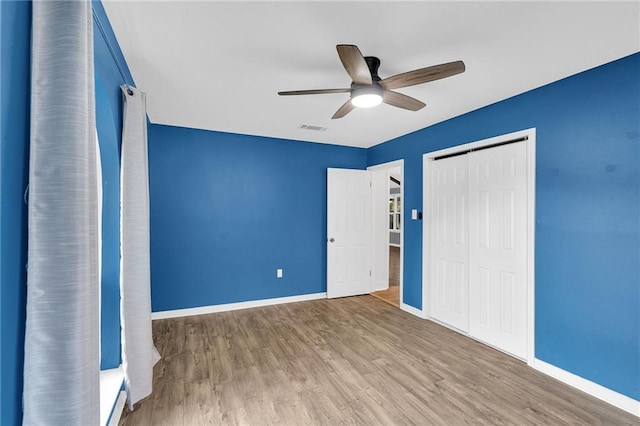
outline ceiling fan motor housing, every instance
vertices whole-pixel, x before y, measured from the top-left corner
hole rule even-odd
[[[351,85],[351,98],[358,96],[370,94],[371,95],[377,95],[382,97],[383,93],[383,89],[381,85],[377,81],[373,81],[372,85],[365,85],[353,83]]]
[[[379,82],[381,80],[377,73],[380,65],[380,60],[376,57],[368,56],[364,58],[371,74],[372,84],[360,84],[352,82],[350,95],[351,99],[365,95],[376,95],[382,98],[383,94],[383,89]]]
[[[366,63],[370,71],[371,75],[373,81],[376,82],[381,80],[379,76],[378,75],[378,70],[381,62],[380,62],[379,58],[371,56],[367,56],[365,57],[364,58]]]

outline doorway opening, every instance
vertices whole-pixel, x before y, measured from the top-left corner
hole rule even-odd
[[[402,301],[402,281],[403,229],[403,160],[392,162],[367,168],[372,172],[372,185],[373,193],[372,202],[373,218],[372,223],[373,247],[372,272],[373,278],[371,295],[395,307],[400,308]]]

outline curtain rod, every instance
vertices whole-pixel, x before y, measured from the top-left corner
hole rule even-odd
[[[457,152],[436,157],[433,158],[434,161],[457,156],[463,155],[468,153],[487,149],[508,144],[519,142],[526,141],[528,140],[528,136],[518,138],[514,139],[485,146],[470,149]]]
[[[104,40],[117,68],[119,73],[121,76],[124,83],[127,88],[127,92],[130,96],[134,94],[127,82],[127,79],[118,59],[114,49],[110,42],[102,25],[94,9],[92,8],[93,19],[97,26]]]

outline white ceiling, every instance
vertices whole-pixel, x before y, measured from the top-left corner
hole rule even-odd
[[[146,92],[150,122],[186,127],[362,147],[369,147],[557,80],[640,51],[640,2],[397,2],[326,2],[102,1],[137,86]],[[343,119],[331,120],[332,115],[348,98],[348,94],[279,97],[277,91],[349,87],[350,81],[336,53],[335,44],[357,44],[363,54],[381,58],[379,74],[382,78],[419,68],[463,59],[467,72],[443,80],[397,90],[427,103],[427,107],[415,113],[384,105],[369,109],[356,109]],[[322,132],[300,129],[302,124],[326,127]]]

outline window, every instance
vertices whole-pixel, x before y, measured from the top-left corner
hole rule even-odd
[[[389,230],[399,231],[401,228],[401,195],[396,195],[389,198]]]

